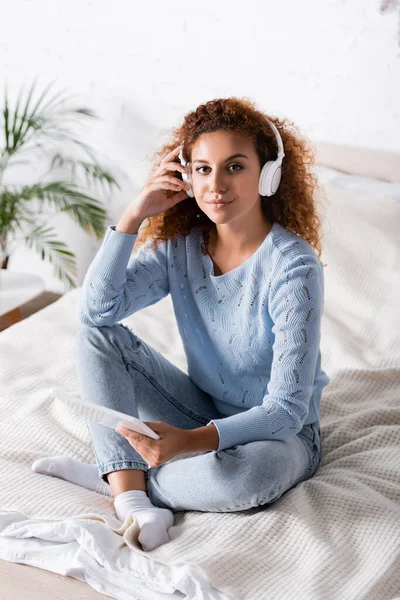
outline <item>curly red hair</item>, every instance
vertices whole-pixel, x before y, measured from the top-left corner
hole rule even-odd
[[[190,163],[192,146],[202,134],[222,130],[234,131],[247,135],[254,143],[259,159],[261,169],[265,162],[277,158],[278,148],[275,135],[267,121],[272,121],[278,129],[283,142],[285,154],[282,165],[282,172],[280,184],[276,193],[269,197],[261,197],[263,211],[270,223],[277,222],[287,229],[299,235],[315,249],[320,259],[321,253],[321,221],[317,211],[317,203],[324,197],[316,175],[313,171],[315,160],[315,148],[299,132],[296,126],[287,119],[272,117],[257,109],[254,102],[246,98],[229,97],[216,99],[203,103],[185,116],[182,125],[172,129],[169,142],[152,155],[153,169],[159,166],[163,157],[179,145],[183,145],[183,158]],[[188,198],[156,216],[148,217],[140,228],[135,248],[151,238],[154,249],[158,240],[166,240],[179,234],[187,235],[193,227],[202,227],[204,241],[201,252],[206,255],[210,230],[216,225],[199,207],[195,198]],[[180,179],[181,171],[169,172]],[[175,193],[171,190],[166,190],[167,197]]]

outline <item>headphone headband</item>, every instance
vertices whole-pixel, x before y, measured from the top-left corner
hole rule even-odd
[[[284,151],[283,142],[278,130],[276,127],[272,122],[268,120],[268,122],[272,129],[274,131],[278,146],[278,155],[276,160],[279,159],[283,158],[285,155]]]

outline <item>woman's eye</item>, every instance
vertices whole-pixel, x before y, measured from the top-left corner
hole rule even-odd
[[[239,167],[239,169],[234,169],[234,171],[241,170],[242,170],[242,166],[240,164],[234,163],[236,164],[232,164],[227,168],[234,167]],[[199,170],[201,169],[206,169],[210,167],[208,167],[202,166],[204,167],[199,167],[195,170],[201,172],[203,172]]]

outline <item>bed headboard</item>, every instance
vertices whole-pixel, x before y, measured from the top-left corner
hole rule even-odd
[[[374,150],[314,141],[313,143],[316,148],[316,164],[321,166],[330,167],[348,173],[398,183],[400,182],[400,154],[384,151]]]

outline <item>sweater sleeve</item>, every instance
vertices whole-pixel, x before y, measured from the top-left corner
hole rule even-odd
[[[289,260],[285,268],[272,277],[269,294],[269,311],[273,324],[272,331],[275,336],[273,347],[273,355],[269,383],[261,404],[238,414],[210,421],[207,425],[214,423],[219,433],[219,450],[253,441],[269,439],[285,440],[298,433],[302,428],[308,413],[320,345],[320,331],[324,300],[324,290],[323,267],[320,260],[311,256],[298,256]]]
[[[112,225],[108,227],[102,244],[88,270],[83,281],[77,305],[77,316],[81,323],[90,326],[110,326],[147,306],[154,304],[169,293],[169,286],[167,268],[167,241],[158,242],[157,250],[146,248],[146,244],[140,247],[136,256],[130,257],[138,234],[128,234],[114,230],[116,226]]]

